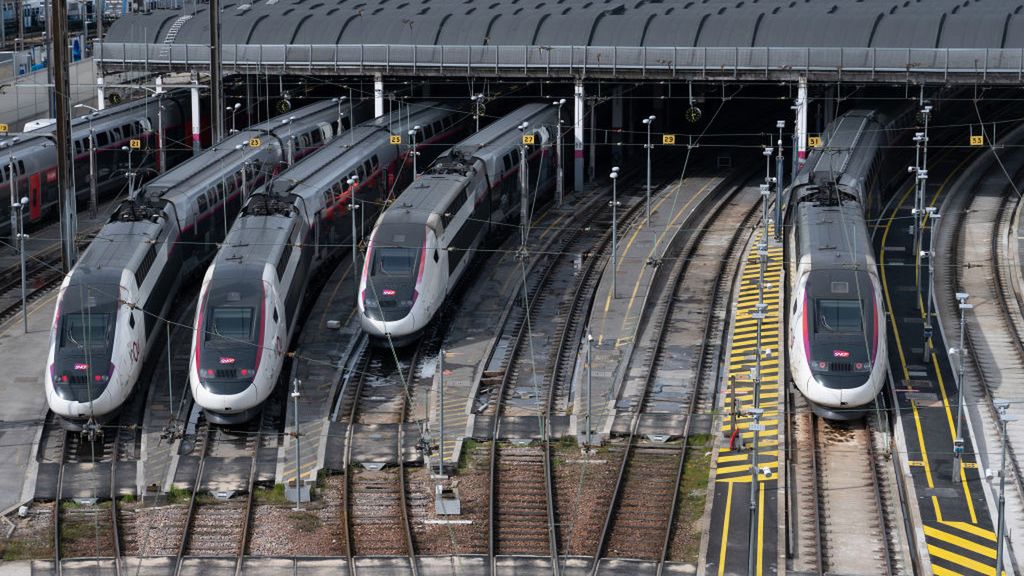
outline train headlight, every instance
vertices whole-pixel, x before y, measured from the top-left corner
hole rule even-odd
[[[817,361],[817,367],[821,370],[827,370],[828,368],[828,363],[823,361],[819,361],[818,363]]]

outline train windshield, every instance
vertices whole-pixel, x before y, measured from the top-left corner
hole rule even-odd
[[[254,309],[247,307],[217,307],[212,309],[206,336],[206,341],[252,341]]]
[[[63,326],[61,343],[62,347],[99,347],[105,345],[110,315],[105,313],[72,313],[63,315]]]
[[[415,265],[419,250],[412,248],[379,248],[375,250],[376,257],[375,268],[375,274],[382,274],[388,276],[407,276],[412,273]]]
[[[862,323],[861,304],[859,300],[828,300],[822,299],[817,301],[818,317],[817,327],[818,332],[841,333],[856,333],[862,331]]]

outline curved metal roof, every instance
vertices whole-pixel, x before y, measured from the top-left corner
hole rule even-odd
[[[314,44],[627,46],[730,47],[772,46],[799,47],[958,48],[1024,48],[1024,0],[700,0],[313,0],[229,0],[222,5],[222,43],[227,44]],[[122,17],[109,28],[107,43],[165,43],[181,11],[159,11]],[[190,19],[183,21],[172,41],[176,44],[208,44],[208,17],[203,7]]]

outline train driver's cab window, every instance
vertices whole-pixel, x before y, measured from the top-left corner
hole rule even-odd
[[[253,323],[254,309],[247,307],[233,307],[224,306],[214,308],[211,312],[209,325],[207,326],[206,341],[249,341],[253,333]]]
[[[827,300],[823,299],[817,301],[817,314],[816,331],[820,333],[856,333],[862,330],[861,304],[859,300]]]
[[[400,248],[388,247],[375,250],[376,254],[376,268],[375,273],[391,276],[406,276],[412,273],[416,260],[417,250],[412,248]]]
[[[109,314],[91,312],[93,313],[71,313],[63,316],[63,328],[61,342],[62,347],[76,347],[78,348],[103,346],[106,342],[106,335],[110,318]]]

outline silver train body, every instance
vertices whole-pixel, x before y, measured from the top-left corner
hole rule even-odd
[[[149,182],[136,198],[122,203],[60,286],[52,327],[45,373],[45,388],[48,406],[72,430],[113,417],[133,391],[145,360],[182,282],[214,256],[217,244],[223,241],[241,205],[243,195],[277,173],[286,157],[300,158],[330,141],[338,130],[336,105],[325,101],[292,112],[284,125],[279,117],[232,135],[207,151]],[[258,148],[248,146],[253,139],[261,140]]]
[[[448,295],[470,267],[475,252],[488,234],[508,232],[519,219],[522,194],[520,185],[521,143],[522,133],[517,127],[524,122],[528,123],[526,134],[533,134],[536,142],[527,152],[527,203],[531,208],[539,197],[550,193],[555,179],[550,147],[556,121],[554,107],[530,103],[519,108],[454,146],[443,155],[400,196],[378,219],[371,236],[361,278],[358,304],[361,326],[377,344],[403,345],[416,340],[445,302]]]
[[[411,181],[412,170],[407,146],[389,144],[390,129],[401,135],[417,124],[424,131],[421,150],[426,154],[468,124],[461,112],[441,108],[437,102],[413,105],[410,110],[368,121],[343,134],[297,166],[287,170],[250,197],[203,280],[194,326],[189,372],[192,395],[210,422],[223,425],[243,423],[255,416],[276,387],[311,278],[349,247],[353,233],[361,238],[360,222],[353,223],[350,207],[353,197],[372,219],[390,189]],[[357,175],[359,183],[350,187],[347,182],[351,175]]]
[[[167,91],[162,97],[151,97],[108,108],[76,119],[72,122],[73,173],[78,204],[83,207],[88,205],[90,186],[90,131],[95,139],[96,178],[99,196],[126,191],[129,154],[122,150],[132,138],[141,140],[142,149],[133,152],[131,158],[133,171],[140,175],[139,181],[148,179],[160,170],[158,144],[161,135],[165,144],[164,160],[172,167],[185,157],[181,144],[184,133],[189,95],[188,89]],[[58,207],[57,156],[55,137],[56,125],[50,125],[28,133],[0,140],[0,199],[0,237],[10,237],[10,202],[13,171],[14,191],[18,197],[26,197],[30,200],[23,217],[26,224],[36,223]],[[163,106],[162,118],[158,112],[161,102]]]
[[[789,198],[790,250],[797,267],[790,284],[788,356],[790,373],[796,385],[818,415],[829,419],[846,420],[862,417],[885,383],[887,367],[886,325],[882,291],[872,244],[865,220],[866,207],[877,202],[892,123],[875,111],[853,110],[837,118],[827,129],[823,149],[814,150],[792,186]]]

